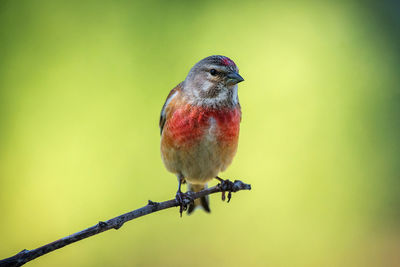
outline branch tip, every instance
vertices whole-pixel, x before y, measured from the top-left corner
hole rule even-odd
[[[235,192],[241,190],[251,190],[251,185],[249,184],[247,184],[239,180],[235,180],[234,183]]]

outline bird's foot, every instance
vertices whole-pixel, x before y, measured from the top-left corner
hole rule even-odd
[[[227,190],[228,194],[227,198],[228,198],[227,202],[229,203],[232,195],[233,194],[231,193],[236,191],[234,185],[234,183],[228,179],[225,180],[218,177],[215,178],[221,182],[217,185],[219,186],[222,192],[222,201],[225,201],[225,193]]]
[[[191,196],[191,192],[184,193],[180,191],[178,191],[175,198],[178,203],[180,215],[181,218],[182,216],[183,211],[186,211],[188,207],[188,205],[194,202],[193,198]]]

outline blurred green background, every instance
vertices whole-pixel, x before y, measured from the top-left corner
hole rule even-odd
[[[177,188],[176,178],[165,170],[160,158],[158,118],[161,107],[169,90],[184,79],[191,66],[200,59],[213,54],[227,55],[235,61],[246,81],[238,86],[243,115],[238,153],[232,165],[221,177],[243,180],[253,185],[253,191],[236,193],[229,204],[221,202],[219,194],[211,197],[211,215],[198,211],[192,216],[179,217],[177,209],[171,209],[126,223],[119,231],[110,231],[71,245],[33,261],[30,266],[364,266],[400,266],[400,176],[400,88],[400,28],[399,4],[395,1],[289,1],[141,1],[10,1],[0,0],[0,258],[8,257],[25,248],[32,249],[146,204],[147,200],[160,201],[173,198]]]

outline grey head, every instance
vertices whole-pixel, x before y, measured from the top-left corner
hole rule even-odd
[[[183,84],[183,91],[187,100],[193,104],[212,107],[225,106],[236,106],[238,103],[238,94],[237,96],[238,83],[239,83],[245,80],[239,75],[239,71],[235,63],[227,57],[218,55],[214,55],[203,59],[194,65],[187,76]]]

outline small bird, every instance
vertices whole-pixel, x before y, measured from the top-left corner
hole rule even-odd
[[[241,108],[238,98],[238,83],[245,80],[238,74],[239,70],[234,62],[226,56],[214,55],[205,58],[194,65],[189,72],[185,80],[171,90],[162,108],[159,124],[161,133],[161,154],[163,162],[166,168],[177,176],[179,184],[176,198],[180,204],[180,213],[188,208],[183,204],[183,199],[188,196],[181,191],[181,184],[188,182],[188,191],[198,192],[207,187],[207,183],[214,178],[221,180],[218,176],[219,172],[223,171],[230,165],[237,150],[241,115]],[[188,214],[192,213],[197,206],[202,206],[205,211],[210,212],[208,196],[196,200],[189,205]]]

